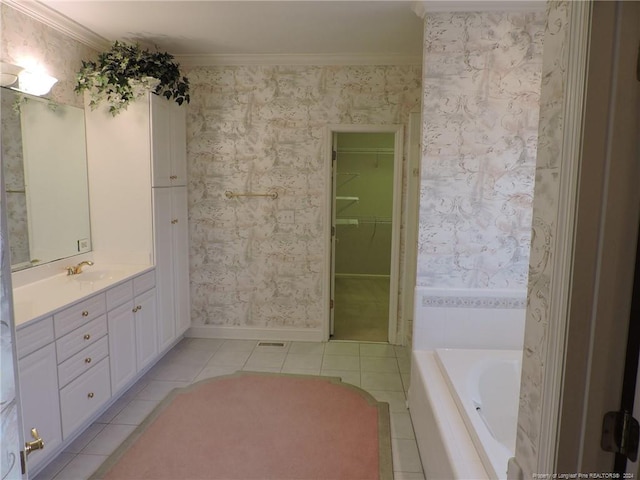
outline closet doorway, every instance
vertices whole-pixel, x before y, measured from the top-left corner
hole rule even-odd
[[[399,248],[401,169],[401,155],[402,137],[401,128],[394,126],[342,131],[332,131],[332,196],[330,335],[333,340],[388,342],[394,343],[396,338]]]

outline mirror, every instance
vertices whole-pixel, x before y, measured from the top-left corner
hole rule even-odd
[[[55,103],[49,100],[2,88],[0,97],[1,105],[1,151],[5,181],[9,237],[12,269],[14,271],[87,252],[91,249],[84,112],[79,108]]]

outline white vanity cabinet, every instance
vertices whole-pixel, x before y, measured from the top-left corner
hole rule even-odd
[[[63,438],[68,438],[74,434],[80,426],[110,400],[111,393],[109,363],[107,347],[107,338],[106,293],[99,293],[54,314],[54,326],[58,366],[58,378],[60,389],[60,406]]]
[[[47,449],[56,449],[62,442],[61,420],[59,406],[57,365],[54,341],[53,318],[49,317],[39,321],[17,331],[18,363],[21,401],[25,441],[33,440],[31,433],[31,428],[36,428],[40,437],[44,439]],[[37,468],[47,457],[47,450],[35,450],[29,456],[29,469]]]
[[[157,338],[156,279],[154,269],[132,276],[77,301],[73,304],[17,326],[17,343],[20,396],[23,414],[26,440],[31,440],[31,428],[36,428],[45,445],[45,449],[32,452],[28,460],[29,470],[35,475],[50,460],[61,451],[150,367],[159,357]]]
[[[107,292],[109,344],[109,349],[111,373],[111,387],[113,394],[117,394],[126,388],[140,371],[146,367],[157,356],[157,325],[155,287],[155,273],[151,271],[115,287]]]
[[[134,313],[136,336],[136,363],[138,372],[143,370],[158,356],[158,323],[155,282],[155,272],[149,272],[149,273],[134,279]]]

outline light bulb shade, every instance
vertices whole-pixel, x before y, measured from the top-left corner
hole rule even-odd
[[[22,92],[38,96],[44,95],[48,93],[52,87],[57,81],[57,79],[46,74],[42,73],[35,73],[24,70],[18,74],[19,82],[18,89]]]
[[[3,87],[8,87],[12,85],[18,80],[18,76],[12,73],[8,73],[0,72],[0,86]]]

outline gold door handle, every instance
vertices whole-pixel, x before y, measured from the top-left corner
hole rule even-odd
[[[34,450],[44,449],[44,443],[42,439],[39,435],[36,428],[31,428],[31,434],[34,440],[29,442],[25,442],[25,450],[27,457]]]

